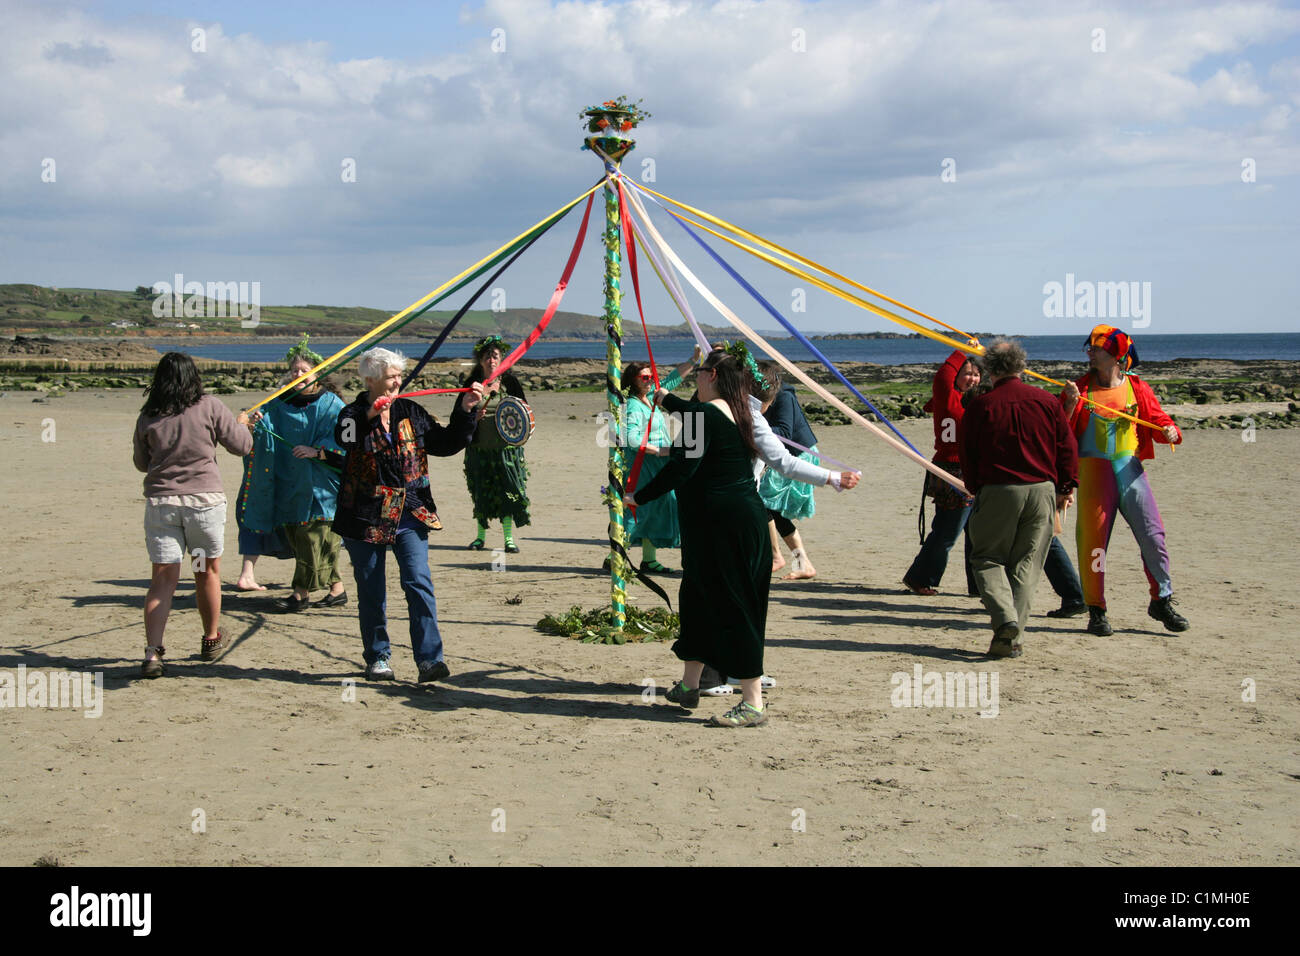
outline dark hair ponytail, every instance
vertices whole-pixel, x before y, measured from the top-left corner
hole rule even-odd
[[[192,359],[186,353],[170,352],[164,355],[156,368],[152,382],[146,389],[142,412],[147,415],[178,415],[199,401],[204,394],[200,375]]]
[[[750,384],[751,376],[735,358],[721,351],[713,351],[704,361],[700,371],[717,370],[716,385],[720,397],[726,401],[744,443],[753,458],[761,457],[753,436],[753,419],[749,408]]]

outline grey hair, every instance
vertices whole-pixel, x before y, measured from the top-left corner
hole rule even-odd
[[[389,368],[396,368],[404,371],[408,360],[403,354],[380,347],[375,347],[363,353],[359,360],[359,370],[362,378],[368,380],[383,378]]]
[[[1027,356],[1025,350],[1017,341],[1003,337],[996,337],[986,349],[983,359],[983,366],[990,379],[1000,379],[1023,372],[1027,366]]]

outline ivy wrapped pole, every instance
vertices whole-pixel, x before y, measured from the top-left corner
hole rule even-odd
[[[607,180],[604,189],[606,224],[602,235],[604,248],[604,317],[607,335],[607,390],[611,437],[624,434],[623,397],[619,385],[622,373],[621,345],[621,231],[618,193]],[[625,474],[618,440],[610,442],[608,461],[610,565],[610,605],[616,629],[621,630],[626,622],[626,581],[631,572],[627,557],[623,498]],[[617,166],[636,143],[627,135],[647,114],[621,97],[580,113],[589,135],[584,140],[584,149],[595,148]]]

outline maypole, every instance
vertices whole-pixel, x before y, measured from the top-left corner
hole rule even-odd
[[[609,408],[611,437],[624,435],[622,395],[619,386],[622,373],[620,289],[621,260],[620,249],[621,233],[619,199],[613,183],[607,179],[604,188],[606,226],[602,235],[604,248],[604,316],[607,334],[607,396]],[[631,572],[626,556],[623,495],[625,475],[618,439],[609,445],[608,476],[609,537],[614,546],[610,558],[610,605],[616,629],[621,630],[626,622],[626,581]],[[647,114],[621,96],[580,113],[587,131],[583,149],[591,149],[617,167],[623,158],[636,144],[629,134]]]

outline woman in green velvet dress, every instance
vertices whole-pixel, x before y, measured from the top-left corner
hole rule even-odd
[[[641,505],[671,491],[676,491],[681,532],[683,576],[679,597],[681,631],[672,651],[684,662],[683,678],[667,692],[667,699],[690,710],[699,704],[699,679],[705,664],[741,680],[742,701],[726,714],[712,718],[713,725],[726,727],[755,726],[767,720],[760,687],[771,562],[767,536],[767,514],[754,482],[752,460],[756,455],[744,368],[727,353],[715,351],[705,359],[697,379],[698,402],[687,402],[661,390],[656,396],[666,410],[692,416],[696,444],[674,446],[668,463],[655,478],[626,499],[629,504]]]

